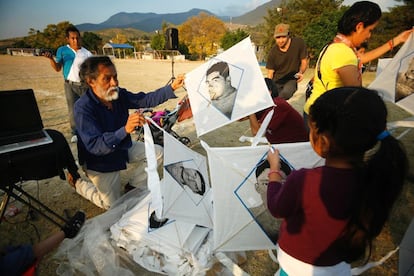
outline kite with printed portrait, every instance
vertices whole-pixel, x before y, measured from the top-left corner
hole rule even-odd
[[[250,36],[222,53],[212,58],[197,68],[186,74],[186,78],[185,82],[192,109],[197,135],[200,136],[246,116],[274,105],[263,78],[263,75],[254,52]]]
[[[213,221],[212,216],[213,212],[212,193],[208,174],[206,157],[192,150],[166,132],[164,132],[164,166],[163,181],[160,188],[163,200],[163,217],[173,218],[178,220],[192,223],[210,228],[213,228]]]
[[[265,189],[263,181],[259,181],[257,171],[260,165],[266,158],[270,146],[240,147],[223,147],[217,148],[209,147],[207,143],[201,141],[202,146],[207,152],[214,202],[214,239],[213,251],[235,251],[252,250],[275,249],[278,229],[277,219],[271,216],[267,209],[265,195]],[[303,143],[280,144],[275,145],[292,168],[313,167],[323,165],[324,161],[313,150],[309,142]]]
[[[414,115],[414,37],[412,33],[407,41],[403,45],[398,52],[392,59],[388,59],[383,68],[378,68],[380,71],[369,86],[370,89],[374,89],[384,94],[384,99],[392,102]],[[382,64],[380,61],[378,65]]]

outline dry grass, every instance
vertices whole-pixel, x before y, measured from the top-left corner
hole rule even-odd
[[[45,126],[60,131],[70,140],[70,130],[67,118],[67,111],[63,89],[62,75],[51,70],[48,60],[41,57],[22,57],[0,56],[0,90],[32,88],[35,92],[42,115]],[[84,210],[89,218],[99,215],[102,211],[75,193],[65,181],[57,177],[37,182],[28,182],[24,184],[26,189],[61,215],[66,208],[72,214],[79,209]],[[167,61],[116,60],[120,85],[132,91],[142,90],[147,91],[160,87],[168,81],[172,73],[171,63]],[[399,244],[406,228],[414,214],[414,186],[412,178],[407,184],[383,233],[378,237],[373,254],[373,259],[377,260]],[[31,221],[27,216],[27,209],[25,206],[20,214],[0,224],[0,247],[10,244],[32,243],[44,238],[57,231],[57,227],[41,217]],[[201,138],[212,146],[237,146],[242,145],[237,139],[242,135],[251,135],[247,122],[236,122],[205,135]],[[240,265],[249,275],[273,275],[278,266],[269,258],[267,251],[247,252],[247,260]],[[364,275],[398,275],[398,253],[384,264],[379,267],[370,270]],[[192,149],[204,153],[198,141],[191,121],[187,120],[177,126],[177,131],[182,135],[190,137],[192,141]],[[39,275],[55,275],[57,265],[48,254],[41,263]],[[411,172],[413,172],[414,161],[414,151],[413,146],[414,132],[412,131],[400,140],[405,144],[411,163]],[[389,110],[389,122],[410,116],[394,104],[388,104]],[[175,62],[175,74],[188,72],[200,65],[200,62]],[[303,83],[291,101],[294,107],[301,111],[304,102]],[[172,109],[178,101],[171,100],[156,109]],[[374,73],[364,74],[365,86],[374,78]],[[157,275],[140,269],[138,275]],[[76,146],[71,144],[72,151],[76,157]],[[178,92],[179,99],[185,94],[183,90]],[[312,70],[308,70],[306,77],[310,77]],[[128,170],[123,176],[124,181],[128,175]]]

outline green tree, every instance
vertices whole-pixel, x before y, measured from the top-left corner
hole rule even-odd
[[[189,54],[189,50],[186,44],[184,43],[179,42],[178,47],[178,51],[183,55],[188,56]]]
[[[66,28],[72,24],[68,21],[64,21],[57,24],[50,24],[41,32],[32,28],[31,27],[28,33],[28,36],[24,38],[24,44],[29,45],[33,48],[45,48],[55,50],[60,46],[66,44],[66,40],[65,33]]]
[[[221,47],[225,50],[229,49],[231,47],[239,42],[245,38],[249,36],[249,33],[241,29],[237,29],[236,31],[226,31],[226,32],[222,38],[221,41]]]
[[[28,43],[24,40],[26,39],[21,39],[23,40],[19,40],[12,44],[12,47],[17,48],[32,48],[31,45],[27,44]]]
[[[157,33],[157,34],[153,36],[151,40],[151,44],[150,44],[152,49],[157,50],[163,50],[165,47],[165,38],[163,34]]]
[[[20,47],[17,45],[26,45],[26,47],[35,48],[36,48],[37,44],[36,42],[37,40],[38,35],[40,35],[40,31],[32,28],[31,27],[28,33],[28,36],[24,37],[22,41],[17,43],[16,42],[16,47]]]
[[[102,38],[98,35],[92,32],[84,32],[82,38],[82,45],[87,49],[92,52],[93,51],[97,52],[101,49],[103,45]]]
[[[179,30],[181,42],[185,44],[188,48],[190,53],[198,57],[198,59],[203,59],[207,56],[211,55],[216,54],[219,47],[221,38],[225,34],[226,30],[224,22],[214,16],[202,12],[198,16],[194,16],[190,18],[179,27]]]
[[[306,26],[303,31],[303,38],[307,46],[310,59],[310,66],[314,65],[319,54],[325,44],[331,41],[336,34],[337,30],[337,23],[342,15],[346,8],[344,6],[342,9],[325,12],[319,17],[315,20]]]
[[[61,46],[67,44],[66,36],[65,32],[67,28],[71,25],[72,25],[69,21],[64,21],[59,23],[57,25],[53,24],[50,24],[44,29],[39,38],[39,39],[43,45],[44,44],[46,48],[55,49],[56,49]]]
[[[284,0],[285,5],[282,6],[282,10],[280,11],[283,15],[286,22],[290,24],[290,28],[292,33],[298,36],[304,36],[304,29],[308,24],[318,20],[319,17],[326,13],[329,13],[333,11],[337,11],[340,7],[343,1],[344,0],[292,0],[288,1]]]

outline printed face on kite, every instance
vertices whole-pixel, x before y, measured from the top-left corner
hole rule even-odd
[[[409,57],[404,59],[401,59],[401,61],[402,66],[404,66],[408,63],[408,68],[400,71],[399,73],[398,71],[395,93],[395,103],[414,93],[414,58]]]
[[[191,168],[188,168],[184,167],[178,163],[179,164],[175,164],[169,165],[167,169],[174,178],[180,184],[184,186],[186,186],[191,189],[192,192],[200,195],[204,195],[205,189],[205,182],[203,177],[199,171],[195,169]]]
[[[215,71],[207,75],[206,81],[208,88],[211,100],[215,100],[218,99],[225,94],[225,92],[227,85],[227,80],[217,71]]]
[[[198,170],[187,168],[183,168],[182,173],[182,177],[183,183],[189,187],[193,192],[198,194],[203,195],[205,190],[205,186],[204,181],[201,174]]]

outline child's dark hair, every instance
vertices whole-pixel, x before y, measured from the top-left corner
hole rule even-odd
[[[379,235],[391,211],[393,205],[400,193],[408,170],[408,160],[401,143],[386,131],[387,110],[385,104],[376,91],[360,87],[343,87],[328,91],[318,98],[310,109],[309,120],[315,127],[317,132],[326,134],[330,139],[332,144],[327,155],[346,159],[353,164],[358,173],[358,185],[352,204],[353,208],[350,218],[341,238],[338,242],[344,249],[344,260],[351,262],[359,259],[365,255],[367,249],[370,249],[366,259],[369,259],[372,240]]]
[[[378,4],[370,1],[360,1],[356,2],[346,11],[338,22],[338,25],[337,29],[339,33],[346,35],[350,35],[354,31],[356,31],[356,27],[358,23],[362,22],[365,28],[366,27],[373,24],[378,21],[381,17],[382,13],[380,8]]]

